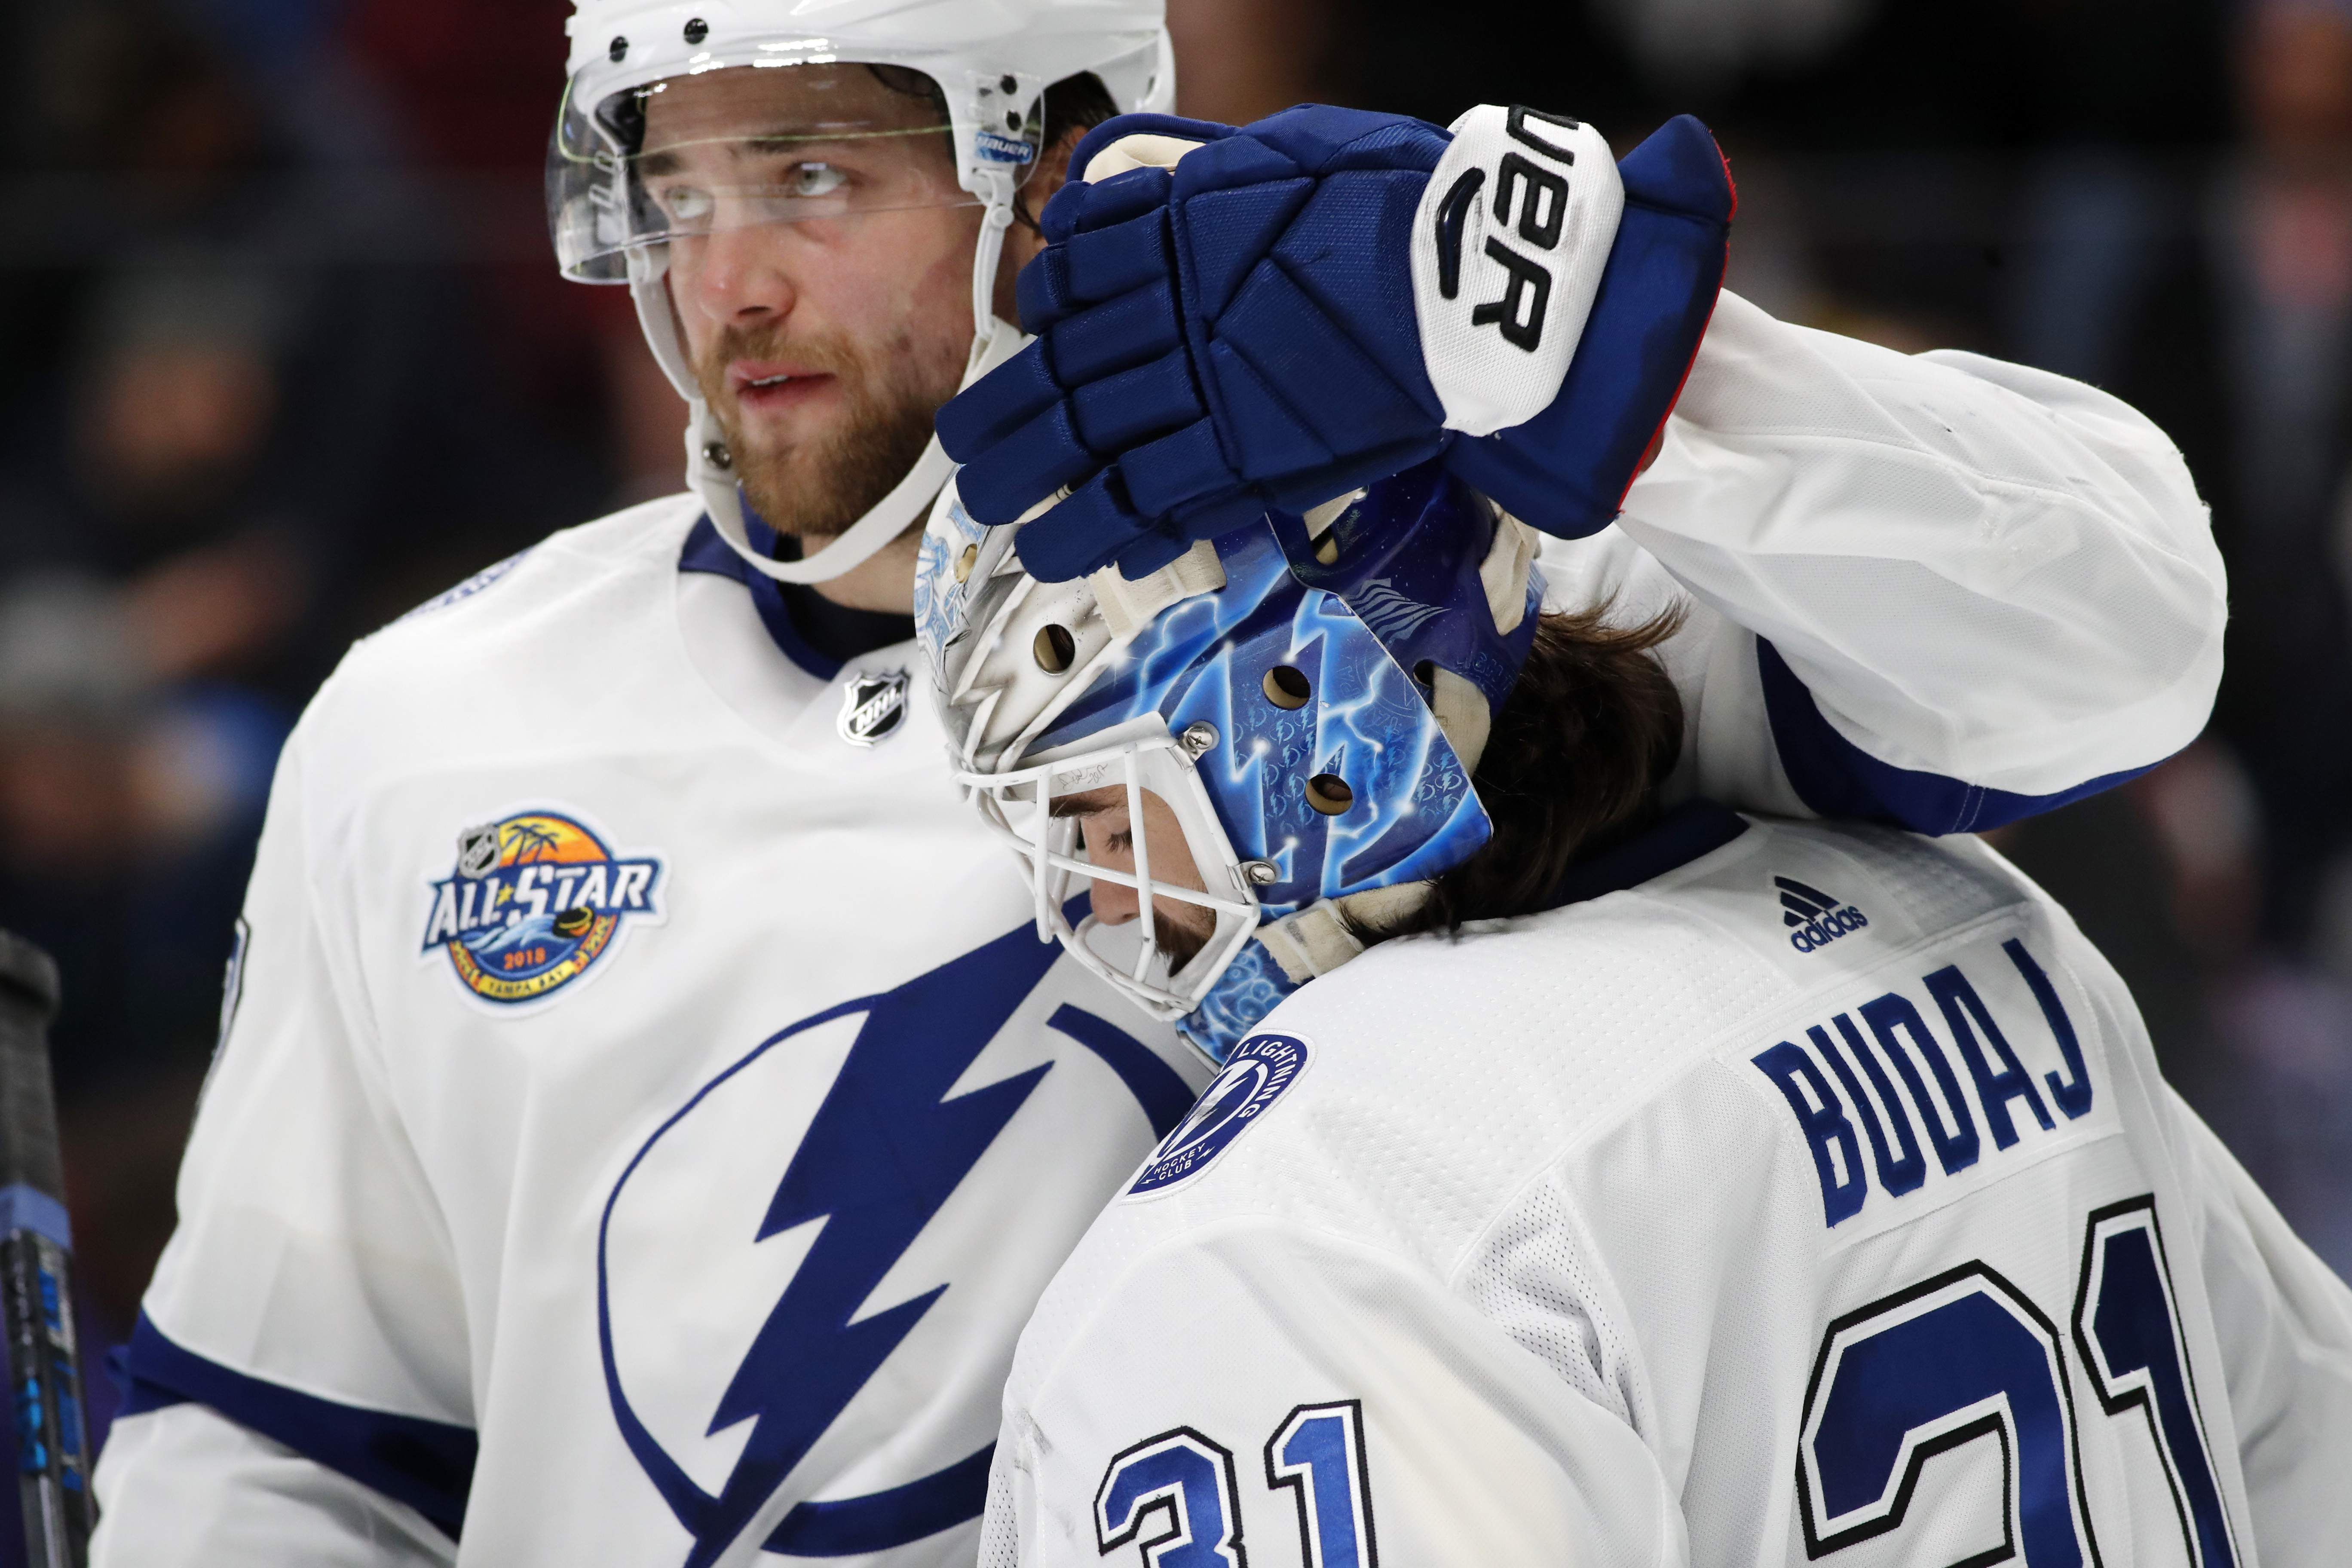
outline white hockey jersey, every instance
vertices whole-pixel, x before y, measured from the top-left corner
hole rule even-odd
[[[253,882],[227,1030],[182,1173],[180,1218],[130,1356],[134,1393],[99,1468],[99,1568],[235,1563],[713,1563],[815,1555],[916,1568],[971,1559],[1003,1371],[1030,1305],[1093,1214],[1191,1102],[1206,1069],[1030,934],[1024,889],[948,783],[909,645],[832,666],[801,645],[781,604],[677,497],[562,534],[357,647],[304,718],[282,763]],[[1613,592],[1630,616],[1690,586],[1706,600],[1665,653],[1690,714],[1683,787],[1765,810],[1855,809],[1942,829],[2033,808],[2177,750],[2200,727],[2218,669],[2221,574],[2186,470],[2160,432],[2095,391],[1961,355],[1908,357],[1781,324],[1727,296],[1656,465],[1635,489],[1623,530],[1545,555],[1560,599]]]
[[[2296,1238],[2160,1078],[2130,996],[2060,909],[1979,842],[1742,818],[1701,800],[1579,874],[1552,911],[1387,944],[1285,1000],[1099,1219],[1046,1293],[1015,1357],[982,1547],[983,1564],[1350,1568],[1408,1564],[1938,1568],[1961,1563],[2293,1568],[2342,1563],[2352,1531],[2352,1295]]]
[[[182,1176],[181,1218],[130,1354],[138,1384],[100,1494],[118,1513],[100,1560],[120,1563],[377,1561],[270,1501],[289,1448],[403,1506],[338,1495],[330,1513],[390,1516],[438,1557],[463,1528],[465,1563],[713,1563],[759,1552],[871,1558],[962,1528],[967,1555],[1012,1337],[1046,1278],[1118,1178],[1190,1102],[1202,1073],[1187,1051],[1035,935],[1001,850],[954,797],[903,646],[854,661],[828,683],[782,658],[737,581],[678,565],[731,559],[681,499],[551,541],[467,596],[390,628],[356,651],[310,709],[283,763],[247,910],[239,994]],[[142,1449],[211,1411],[275,1443],[234,1486],[162,1503],[134,1489]]]

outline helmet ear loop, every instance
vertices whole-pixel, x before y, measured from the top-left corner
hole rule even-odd
[[[996,338],[997,331],[994,306],[997,275],[1002,262],[1005,235],[1014,222],[1013,192],[992,179],[984,194],[985,205],[981,230],[975,240],[971,289],[974,339],[963,384],[968,387],[976,377]]]
[[[642,330],[656,362],[680,397],[691,405],[699,404],[702,395],[686,345],[686,336],[671,288],[668,244],[635,247],[629,252],[630,290]]]

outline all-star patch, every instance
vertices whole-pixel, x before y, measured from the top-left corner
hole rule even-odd
[[[659,917],[657,899],[663,867],[657,858],[616,856],[596,833],[569,815],[535,809],[466,828],[457,835],[453,872],[434,882],[422,952],[445,949],[457,978],[472,994],[495,1003],[520,1003],[544,998],[576,979],[611,950],[629,920]]]

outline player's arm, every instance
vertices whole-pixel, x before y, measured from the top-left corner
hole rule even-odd
[[[2199,1257],[2211,1308],[2259,1552],[2265,1568],[2314,1568],[2339,1562],[2352,1531],[2352,1291],[2299,1239],[2246,1173],[2192,1110],[2166,1089],[2184,1181],[2201,1210]]]
[[[95,1474],[102,1515],[92,1552],[100,1568],[174,1568],[174,1564],[422,1563],[451,1561],[474,1453],[465,1325],[446,1236],[418,1166],[390,1111],[362,1014],[342,980],[332,901],[319,897],[307,836],[306,722],[281,763],[245,910],[245,936],[233,1009],[184,1158],[177,1194],[180,1221],[146,1297],[129,1354],[130,1396]]]
[[[1087,1270],[1066,1271],[1026,1334],[1008,1395],[982,1557],[1035,1568],[1144,1568],[1151,1563],[1238,1568],[1247,1555],[1301,1543],[1305,1563],[1475,1563],[1486,1568],[1666,1568],[1687,1560],[1683,1519],[1659,1467],[1636,1434],[1409,1264],[1329,1235],[1255,1219],[1222,1223],[1161,1247],[1090,1296],[1072,1289]],[[1192,1538],[1171,1555],[1173,1531]]]
[[[1704,651],[1675,662],[1689,708],[1705,713],[1695,760],[1701,784],[1748,805],[1877,818],[1935,833],[1986,826],[2053,805],[2170,755],[2200,729],[2218,682],[2225,591],[2205,511],[2173,445],[2130,407],[2077,383],[1959,353],[1906,355],[1782,323],[1719,288],[1733,195],[1718,152],[1696,121],[1675,120],[1613,166],[1598,134],[1570,120],[1486,107],[1444,132],[1403,117],[1307,107],[1241,129],[1131,116],[1092,132],[1073,163],[1094,178],[1065,187],[1044,214],[1050,246],[1022,275],[1023,318],[1041,340],[950,404],[939,421],[966,507],[992,524],[1041,510],[1021,538],[1024,564],[1048,581],[1116,565],[1134,578],[1270,505],[1298,510],[1418,462],[1438,461],[1548,535],[1583,539],[1614,520],[1706,606],[1692,628]]]
[[[116,1423],[100,1467],[105,1511],[91,1559],[100,1567],[181,1563],[300,1564],[304,1568],[444,1568],[455,1561],[454,1542],[410,1510],[392,1504],[380,1493],[199,1405],[183,1404]]]
[[[1912,355],[1784,323],[1724,293],[1656,458],[1628,492],[1613,547],[1600,538],[1565,552],[1640,545],[1703,603],[1690,631],[1713,655],[1683,677],[1686,704],[1700,717],[1695,763],[1700,787],[1745,804],[1885,820],[1927,832],[1972,831],[2051,807],[2158,762],[2189,742],[2205,723],[2220,675],[2226,586],[2206,513],[2179,455],[2161,431],[2121,401],[2067,379],[1954,351]]]

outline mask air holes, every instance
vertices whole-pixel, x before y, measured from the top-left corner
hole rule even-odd
[[[626,57],[629,47],[628,40],[624,36],[616,36],[610,42],[608,48],[608,58],[614,64],[621,63]]]
[[[1298,710],[1311,700],[1312,688],[1307,677],[1297,668],[1287,666],[1276,666],[1268,669],[1263,679],[1263,689],[1267,700],[1279,709]]]
[[[1423,660],[1416,665],[1413,671],[1413,677],[1425,693],[1433,689],[1436,667],[1432,660]]]
[[[953,569],[954,579],[960,584],[967,582],[977,562],[978,549],[977,544],[968,544],[957,556]]]
[[[1306,784],[1304,793],[1308,805],[1323,816],[1338,816],[1349,810],[1353,805],[1354,796],[1351,788],[1336,773],[1321,773],[1313,776]]]
[[[1314,558],[1321,564],[1328,567],[1337,565],[1339,556],[1339,545],[1335,534],[1328,532],[1314,545]]]
[[[686,43],[690,46],[701,44],[709,35],[709,26],[706,21],[698,17],[688,20],[684,26],[682,35]]]
[[[1057,624],[1047,624],[1037,632],[1033,646],[1034,657],[1040,668],[1051,674],[1063,673],[1070,668],[1075,658],[1076,647],[1074,636],[1067,628]]]

